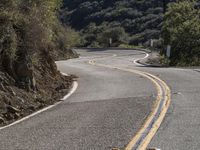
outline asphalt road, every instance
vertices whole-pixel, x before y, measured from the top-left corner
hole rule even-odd
[[[150,144],[151,147],[157,147],[163,150],[178,150],[199,149],[200,145],[200,131],[199,127],[200,123],[200,99],[200,72],[190,69],[164,68],[153,68],[140,66],[133,63],[136,59],[145,57],[144,53],[139,51],[131,50],[77,50],[82,56],[78,59],[74,59],[66,61],[62,61],[58,62],[58,66],[61,71],[65,73],[75,74],[80,77],[78,79],[79,86],[77,90],[69,99],[57,106],[49,110],[18,124],[0,131],[0,150],[13,150],[17,149],[22,150],[27,149],[32,150],[109,150],[114,147],[123,148],[128,144],[135,134],[141,127],[144,121],[151,111],[156,98],[156,89],[151,81],[139,75],[132,73],[103,67],[93,66],[87,63],[91,60],[95,60],[98,63],[124,68],[142,70],[153,74],[164,80],[172,88],[172,102],[165,119],[156,135]]]

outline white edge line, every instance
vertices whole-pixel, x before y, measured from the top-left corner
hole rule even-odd
[[[143,52],[147,55],[145,57],[134,60],[134,64],[142,66],[140,65],[144,66],[143,65],[138,63],[139,60],[143,60],[149,57],[149,54],[145,52]]]
[[[77,81],[73,81],[72,87],[68,94],[61,99],[61,101],[49,106],[38,111],[19,120],[16,121],[8,125],[1,127],[0,126],[0,130],[2,130],[9,127],[13,126],[22,122],[41,113],[50,109],[58,105],[67,99],[75,92],[78,87],[78,83]],[[61,74],[66,75],[65,73],[61,73]]]

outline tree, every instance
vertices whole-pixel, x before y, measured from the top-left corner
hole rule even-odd
[[[192,1],[185,0],[184,0],[177,2],[168,4],[168,8],[165,17],[163,27],[163,36],[165,43],[165,45],[170,44],[172,47],[172,54],[170,59],[172,65],[195,65],[200,64],[200,14],[200,10],[195,7],[196,3],[198,2],[191,0]]]
[[[66,25],[70,25],[77,30],[81,32],[82,37],[84,37],[85,45],[86,46],[94,45],[98,45],[98,40],[97,35],[109,29],[118,27],[123,28],[126,32],[131,37],[135,35],[141,35],[137,41],[140,43],[144,43],[149,40],[148,37],[156,38],[160,37],[161,30],[163,18],[163,1],[155,0],[98,0],[100,1],[94,0],[64,0],[64,6],[61,12],[61,19]],[[88,30],[88,26],[95,23],[96,29],[92,30]],[[104,24],[106,21],[107,27],[104,28]],[[99,32],[99,29],[105,29],[101,32]],[[167,2],[170,0],[166,0]],[[158,31],[160,32],[153,32]]]
[[[100,44],[101,45],[105,47],[109,46],[110,43],[111,45],[110,40],[111,38],[112,40],[112,45],[110,46],[119,46],[120,44],[124,44],[128,42],[128,36],[124,29],[125,28],[118,27],[114,27],[116,28],[108,29],[99,35],[99,36],[97,40]]]

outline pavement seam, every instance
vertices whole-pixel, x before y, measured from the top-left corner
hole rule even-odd
[[[41,113],[53,108],[54,107],[60,104],[64,101],[68,99],[77,89],[78,87],[78,83],[77,81],[73,81],[72,86],[72,87],[67,95],[63,97],[60,101],[54,104],[44,108],[29,115],[25,117],[10,124],[2,127],[0,127],[0,131],[7,128],[18,124],[35,116],[41,114]],[[62,73],[63,75],[67,75],[68,74]]]

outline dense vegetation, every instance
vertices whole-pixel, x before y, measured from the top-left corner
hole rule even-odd
[[[30,80],[31,83],[33,79],[33,67],[34,65],[42,67],[44,70],[48,69],[55,74],[57,70],[56,69],[54,61],[52,58],[52,54],[58,53],[59,50],[63,50],[70,55],[74,54],[68,50],[66,31],[62,26],[57,17],[57,12],[61,4],[59,0],[42,0],[44,1],[36,0],[5,0],[0,2],[0,63],[1,69],[5,71],[17,81],[24,82],[20,80]]]
[[[119,44],[126,43],[137,45],[137,44],[146,42],[150,39],[156,39],[160,38],[161,31],[163,18],[163,1],[157,0],[102,0],[98,1],[90,0],[73,0],[75,1],[68,0],[64,0],[64,4],[63,8],[61,12],[61,18],[64,23],[71,26],[76,29],[80,31],[84,40],[82,41],[84,46],[95,46],[93,47],[102,46],[108,46],[109,42],[109,38],[113,39],[113,46],[118,46]]]
[[[63,0],[64,2],[61,13],[61,19],[66,25],[70,25],[81,33],[83,46],[101,47],[125,45],[127,44],[134,45],[144,44],[151,39],[158,39],[162,37],[165,47],[169,44],[172,46],[172,51],[170,59],[170,65],[198,65],[200,62],[200,23],[199,6],[195,0],[165,0],[166,4],[169,3],[165,18],[163,18],[163,8],[164,6],[163,1],[157,0],[102,0],[98,1],[90,0],[77,0],[73,1],[69,0]],[[109,44],[112,40],[112,45]]]
[[[78,34],[68,27],[64,28],[59,21],[58,16],[58,11],[61,5],[60,0],[1,0],[0,5],[0,125],[6,124],[33,112],[59,100],[61,94],[60,90],[64,89],[68,90],[70,88],[73,77],[63,77],[57,70],[54,57],[55,58],[65,57],[65,59],[77,56],[68,48],[76,42]]]
[[[165,45],[169,45],[168,44],[172,46],[172,54],[170,58],[171,64],[172,65],[183,65],[181,66],[190,65],[199,65],[200,63],[200,10],[197,4],[198,4],[197,1],[192,1],[185,0],[174,3],[170,3],[167,10],[163,27],[163,36],[165,43]]]

